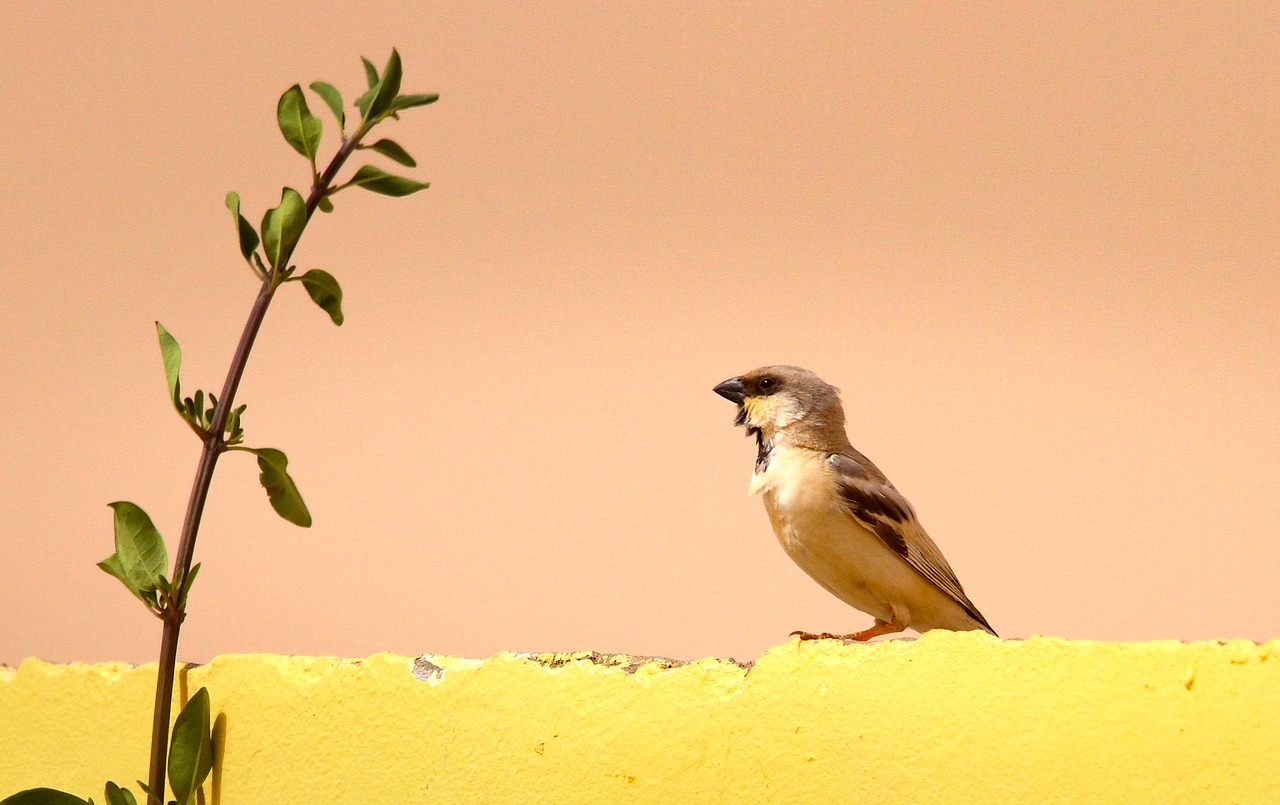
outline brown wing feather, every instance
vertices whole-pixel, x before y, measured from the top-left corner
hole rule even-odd
[[[921,526],[909,503],[871,462],[861,455],[836,454],[829,457],[828,465],[835,474],[835,481],[847,513],[882,540],[886,546],[901,556],[918,572],[962,606],[976,620],[994,633],[987,621],[968,598],[954,572],[936,545]]]

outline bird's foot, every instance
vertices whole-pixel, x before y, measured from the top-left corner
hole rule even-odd
[[[872,627],[852,634],[840,635],[829,633],[813,633],[801,631],[792,632],[791,636],[797,637],[801,640],[833,639],[838,640],[864,642],[878,636],[902,631],[907,627],[877,619]]]
[[[789,636],[797,637],[801,640],[835,639],[839,640],[852,639],[853,635],[840,635],[829,633],[813,633],[802,631],[793,631]]]

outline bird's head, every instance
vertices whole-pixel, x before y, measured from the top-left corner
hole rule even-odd
[[[714,388],[714,392],[740,406],[735,424],[746,427],[749,434],[759,434],[772,443],[787,434],[796,437],[795,441],[812,442],[816,439],[845,441],[844,418],[838,390],[808,370],[793,366],[779,365],[763,367],[722,382]]]

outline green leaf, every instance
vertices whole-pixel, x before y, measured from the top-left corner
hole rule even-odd
[[[113,782],[107,781],[105,788],[105,796],[107,801],[107,805],[138,805],[134,796],[128,789],[123,789]]]
[[[310,89],[323,99],[338,121],[341,129],[345,127],[345,116],[341,96],[338,90],[328,83],[317,81],[309,85]]]
[[[354,103],[361,113],[362,120],[366,119],[369,105],[377,91],[376,86],[367,91],[356,99]]]
[[[283,270],[306,225],[306,205],[300,194],[291,188],[285,187],[283,191],[280,205],[267,211],[261,224],[262,240],[268,261],[273,269]]]
[[[303,283],[307,292],[314,302],[328,314],[335,324],[340,326],[344,320],[341,304],[342,298],[342,291],[338,282],[331,274],[319,269],[313,269],[293,279]]]
[[[195,801],[196,793],[211,770],[213,765],[209,697],[207,689],[202,687],[188,702],[175,721],[173,729],[168,761],[169,783],[179,805],[187,805]]]
[[[204,392],[198,389],[195,393],[193,402],[194,408],[194,415],[201,425],[205,427],[204,416],[205,411],[204,404]]]
[[[155,595],[146,593],[134,587],[133,583],[125,572],[119,556],[114,553],[109,557],[96,565],[105,572],[121,581],[131,593],[150,608]]]
[[[226,429],[228,444],[233,445],[239,443],[243,438],[243,430],[241,426],[241,418],[247,407],[245,403],[236,408],[229,414]]]
[[[381,154],[401,164],[411,168],[416,167],[416,161],[399,144],[392,140],[383,138],[372,144],[361,147]]]
[[[436,102],[439,98],[439,94],[416,94],[400,96],[394,100],[388,110],[388,114],[392,114],[406,109],[429,104]]]
[[[267,492],[272,507],[283,519],[302,527],[310,527],[312,520],[308,510],[294,482],[287,472],[288,459],[283,452],[272,448],[245,448],[257,456],[260,470],[260,482]]]
[[[162,574],[166,571],[168,562],[167,553],[163,540],[147,514],[139,507],[127,501],[118,501],[110,504],[114,512],[115,544],[120,568],[128,579],[132,589],[148,592],[156,590],[159,586]]]
[[[367,79],[368,87],[368,91],[357,98],[354,104],[360,111],[363,119],[367,119],[367,112],[370,103],[377,91],[379,83],[379,78],[377,68],[366,58],[362,57],[361,61],[364,67]]]
[[[402,77],[401,60],[397,50],[393,48],[387,64],[364,113],[365,120],[376,120],[386,114],[399,92]]]
[[[176,340],[157,320],[156,325],[165,371],[169,393],[176,410],[185,418],[181,393],[179,375],[181,363],[181,348]]]
[[[429,187],[429,183],[421,183],[413,180],[388,173],[372,165],[365,165],[358,170],[347,184],[362,187],[373,192],[389,196],[398,197],[406,196]]]
[[[322,133],[322,123],[310,111],[300,86],[295,84],[283,93],[278,102],[277,117],[279,127],[286,141],[299,153],[308,158],[314,167],[315,158]]]
[[[260,242],[259,237],[249,222],[240,212],[240,199],[237,192],[228,192],[226,199],[226,205],[231,212],[237,228],[241,253],[245,260],[252,265],[251,259]]]
[[[327,195],[321,197],[318,201],[317,206],[323,213],[332,213],[334,209],[332,202]]]
[[[87,801],[73,795],[54,789],[42,787],[24,790],[9,796],[0,801],[0,805],[87,805]]]
[[[368,86],[371,90],[378,84],[379,80],[378,72],[375,66],[366,58],[362,57],[362,61],[367,78]]]
[[[178,596],[178,607],[180,611],[184,611],[189,593],[195,579],[200,569],[201,563],[196,563],[187,575]]]

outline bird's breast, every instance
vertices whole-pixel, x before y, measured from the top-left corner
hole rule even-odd
[[[775,447],[767,467],[753,476],[750,492],[761,496],[775,533],[785,549],[794,556],[795,552],[803,549],[802,542],[804,535],[811,533],[818,524],[838,515],[837,503],[824,455],[815,451],[784,447]]]

